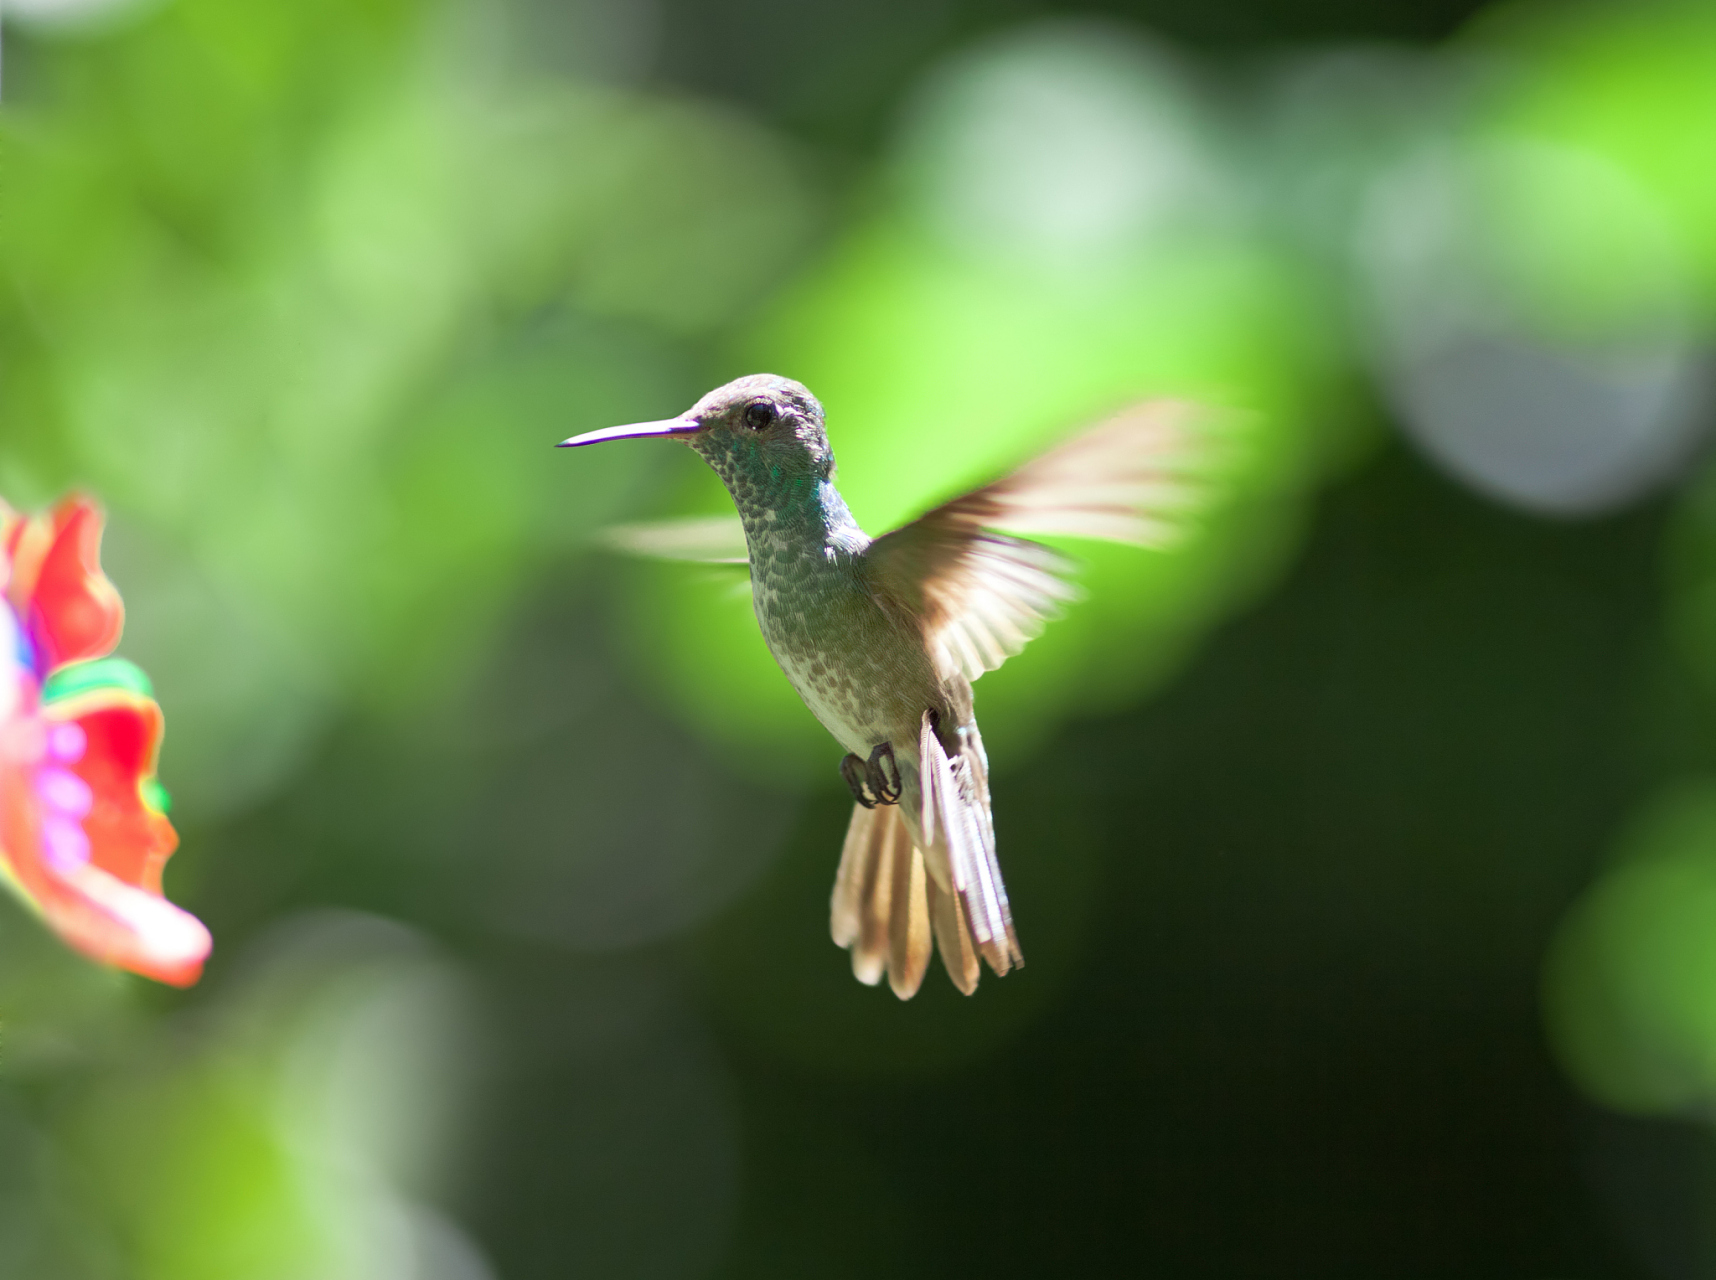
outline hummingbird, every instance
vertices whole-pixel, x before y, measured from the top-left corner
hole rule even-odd
[[[1020,534],[1062,535],[1152,546],[1175,531],[1174,513],[1188,505],[1197,451],[1193,405],[1166,400],[1141,403],[1051,449],[991,483],[969,491],[874,540],[861,529],[838,490],[823,408],[806,387],[783,376],[755,373],[714,389],[676,418],[610,427],[571,437],[560,448],[639,438],[683,441],[713,467],[733,499],[742,528],[755,614],[772,655],[810,710],[846,751],[839,770],[855,801],[830,901],[832,940],[849,951],[855,977],[872,986],[885,974],[896,997],[909,1000],[922,985],[933,942],[956,988],[973,994],[984,962],[999,976],[1024,964],[996,851],[987,756],[974,712],[972,682],[1019,651],[1074,597],[1069,556]],[[644,533],[632,548],[688,558],[733,558],[687,554],[674,535]],[[694,537],[712,536],[706,520]]]

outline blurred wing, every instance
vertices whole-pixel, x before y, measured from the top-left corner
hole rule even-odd
[[[1208,410],[1184,401],[1156,401],[1136,405],[1055,447],[994,482],[948,502],[917,521],[917,526],[933,520],[970,530],[995,529],[1017,534],[1062,535],[1150,546],[1166,545],[1184,529],[1184,515],[1201,494],[1197,476],[1206,470],[1214,423]]]
[[[956,671],[973,681],[1022,649],[1076,592],[1065,580],[1071,561],[1051,548],[1007,534],[1065,535],[1150,546],[1165,545],[1185,527],[1183,518],[1201,493],[1197,477],[1207,464],[1210,422],[1206,411],[1185,402],[1159,401],[1137,405],[1048,451],[992,483],[951,500],[872,543],[865,556],[876,584],[923,617],[932,648],[944,672]]]
[[[602,531],[600,540],[613,549],[641,557],[714,564],[748,564],[748,550],[742,523],[735,514],[632,523],[610,526]]]

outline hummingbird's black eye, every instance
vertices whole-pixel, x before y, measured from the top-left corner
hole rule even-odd
[[[754,430],[760,431],[768,427],[776,420],[777,412],[773,404],[766,400],[757,400],[747,404],[742,417],[746,426]]]

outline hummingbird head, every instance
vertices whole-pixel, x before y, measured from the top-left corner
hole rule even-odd
[[[561,447],[574,447],[617,439],[650,437],[676,439],[688,444],[707,460],[738,498],[742,490],[761,499],[766,491],[788,488],[805,480],[831,480],[835,462],[827,439],[822,406],[803,384],[776,375],[755,373],[712,390],[678,418],[601,429],[568,439]]]

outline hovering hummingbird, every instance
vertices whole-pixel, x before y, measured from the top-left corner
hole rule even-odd
[[[1075,593],[1066,580],[1072,563],[1056,550],[1015,534],[1064,535],[1149,545],[1173,531],[1170,515],[1186,504],[1196,444],[1191,405],[1170,401],[1147,402],[1058,445],[996,481],[959,496],[878,539],[863,533],[839,493],[821,405],[803,384],[762,373],[719,386],[677,418],[598,429],[563,441],[564,448],[639,437],[689,443],[724,480],[742,522],[754,607],[764,637],[784,673],[812,712],[847,751],[839,769],[855,801],[832,896],[831,930],[861,982],[874,985],[885,971],[895,995],[908,1000],[923,982],[933,937],[954,985],[969,995],[978,985],[981,957],[1000,976],[1023,963],[995,848],[986,755],[973,710],[972,682],[1020,650]],[[636,537],[633,548],[695,559],[666,532]]]

